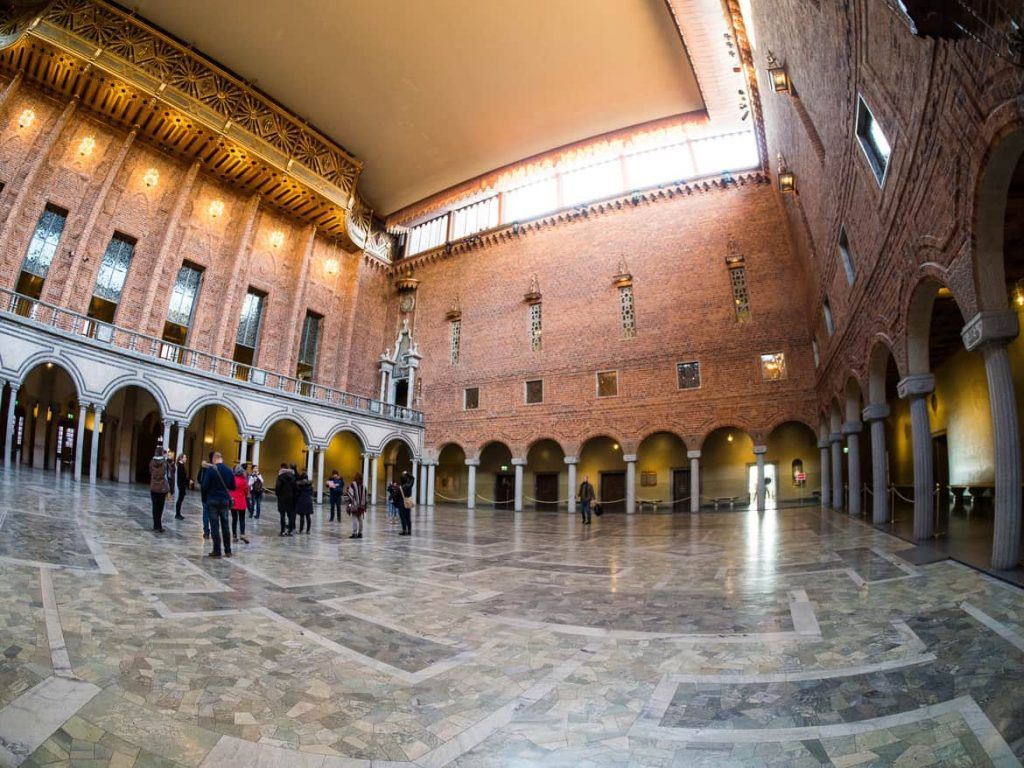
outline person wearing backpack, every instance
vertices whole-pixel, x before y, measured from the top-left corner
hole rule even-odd
[[[249,496],[248,509],[250,518],[259,519],[261,514],[261,504],[264,491],[264,480],[258,466],[253,464],[248,476]]]
[[[222,454],[215,450],[211,455],[211,463],[205,463],[202,478],[202,489],[206,494],[210,517],[210,527],[213,540],[213,551],[208,556],[215,558],[231,557],[231,542],[228,512],[232,505],[231,491],[235,489],[235,476],[223,463]]]
[[[346,491],[346,504],[347,512],[351,516],[353,532],[349,539],[362,539],[363,519],[367,504],[367,490],[363,482],[362,473],[357,473]]]
[[[334,469],[326,483],[329,492],[330,514],[330,521],[334,522],[337,513],[337,521],[341,521],[342,502],[344,495],[345,486],[344,481],[337,469]]]
[[[163,532],[162,523],[162,517],[165,504],[168,494],[172,492],[172,487],[169,481],[171,471],[168,465],[165,451],[158,445],[156,453],[149,463],[150,479],[150,488],[153,528],[153,532]]]

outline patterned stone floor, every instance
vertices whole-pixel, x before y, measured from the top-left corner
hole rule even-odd
[[[147,489],[106,484],[79,488],[67,478],[21,469],[0,473],[0,766],[294,766],[326,768],[401,766],[1019,766],[1024,755],[1024,592],[950,561],[917,566],[898,556],[909,544],[853,520],[817,509],[603,517],[588,528],[566,514],[439,508],[416,512],[414,537],[399,537],[381,512],[371,514],[363,541],[349,541],[347,528],[316,516],[312,535],[279,539],[273,504],[230,561],[205,558],[196,496],[188,497],[185,522],[169,520],[163,536],[150,533]]]

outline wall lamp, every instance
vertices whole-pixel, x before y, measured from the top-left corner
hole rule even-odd
[[[36,116],[34,111],[31,109],[26,109],[19,115],[18,126],[23,129],[30,127],[34,121]]]
[[[789,170],[781,153],[778,154],[778,163],[777,180],[779,191],[783,193],[796,193],[796,183],[795,174]]]
[[[770,50],[766,52],[767,71],[774,92],[792,94],[792,84],[787,72],[783,64],[777,60]]]

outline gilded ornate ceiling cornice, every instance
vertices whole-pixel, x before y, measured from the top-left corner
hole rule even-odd
[[[371,211],[359,197],[356,188],[363,163],[263,94],[207,58],[125,11],[101,0],[53,0],[49,2],[12,3],[5,18],[0,19],[0,65],[11,71],[23,71],[27,80],[59,95],[81,98],[82,106],[125,129],[138,128],[142,136],[174,155],[203,162],[204,169],[232,185],[260,193],[267,202],[307,222],[316,224],[319,231],[389,261],[391,256],[391,238],[374,223]]]

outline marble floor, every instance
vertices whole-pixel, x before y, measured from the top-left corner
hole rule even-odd
[[[586,528],[568,514],[451,509],[416,510],[413,537],[400,537],[381,511],[370,514],[364,540],[351,541],[346,527],[316,515],[311,535],[279,539],[273,502],[229,561],[205,559],[197,496],[188,496],[185,521],[168,520],[163,536],[151,533],[146,487],[74,485],[69,478],[18,468],[0,474],[0,766],[273,766],[313,768],[424,766],[1020,766],[1024,753],[1024,591],[949,560],[919,566],[899,555],[911,545],[855,520],[814,508],[602,517]]]

